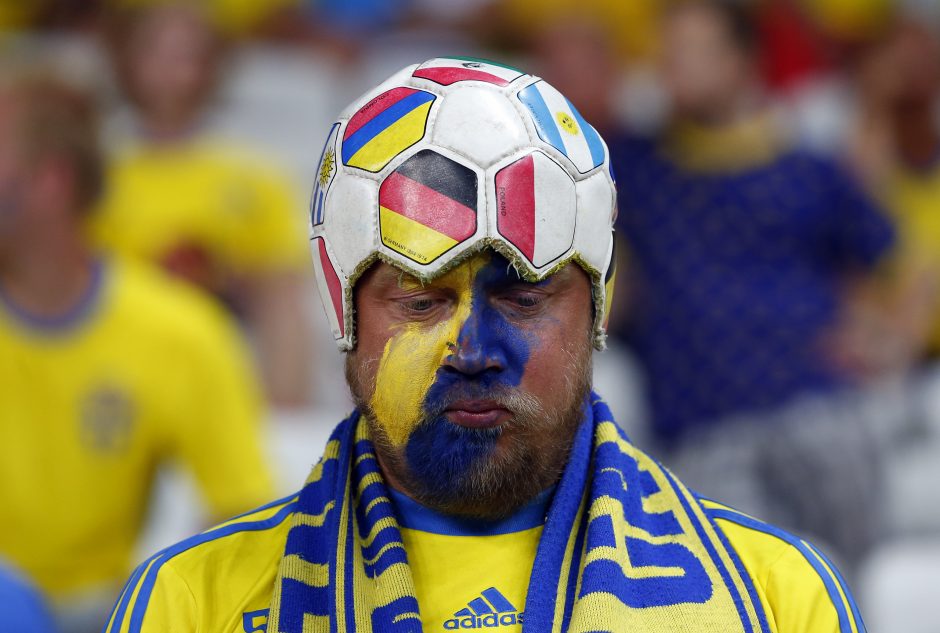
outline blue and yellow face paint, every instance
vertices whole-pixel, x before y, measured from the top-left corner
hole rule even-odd
[[[520,385],[534,337],[513,323],[491,300],[494,292],[521,281],[506,259],[496,254],[487,252],[478,254],[433,282],[435,288],[443,289],[454,298],[452,308],[445,318],[431,323],[415,321],[396,326],[397,332],[387,341],[380,361],[370,405],[392,446],[404,447],[419,426],[454,426],[445,419],[428,419],[441,413],[443,401],[456,396],[486,398],[485,394]],[[420,289],[420,282],[406,278],[402,283],[402,289]]]

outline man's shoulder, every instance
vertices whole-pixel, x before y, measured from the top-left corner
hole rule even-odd
[[[846,633],[862,633],[864,629],[858,608],[845,581],[834,564],[812,543],[783,529],[750,516],[710,499],[700,498],[702,509],[722,534],[743,568],[743,575],[749,578],[768,612],[768,616],[775,620],[779,631],[801,630],[838,631]]]
[[[119,597],[105,633],[210,630],[222,633],[260,630],[265,621],[279,562],[282,555],[291,517],[296,506],[297,494],[278,500],[225,522],[163,550],[146,561],[135,570]]]

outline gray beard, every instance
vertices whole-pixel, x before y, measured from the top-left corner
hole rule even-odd
[[[428,431],[436,424],[457,440],[473,445],[491,447],[458,474],[451,477],[447,462],[424,464],[420,475],[409,461],[407,446],[394,447],[363,392],[362,384],[351,355],[347,357],[346,376],[354,400],[369,428],[381,468],[410,496],[423,505],[445,514],[492,520],[510,516],[542,491],[557,483],[565,468],[577,429],[582,421],[591,386],[591,357],[589,347],[587,353],[572,362],[573,371],[566,377],[566,394],[563,405],[551,411],[545,411],[540,401],[529,394],[515,390],[477,391],[472,393],[501,402],[514,416],[501,427],[486,429],[468,429],[445,421],[443,428],[440,422],[446,402],[426,414],[411,434],[409,443],[421,429]]]

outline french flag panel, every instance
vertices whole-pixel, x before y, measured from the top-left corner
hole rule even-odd
[[[577,202],[574,182],[556,162],[540,152],[534,152],[501,169],[495,177],[498,232],[512,244],[536,267],[542,267],[563,255],[571,248],[574,236]]]

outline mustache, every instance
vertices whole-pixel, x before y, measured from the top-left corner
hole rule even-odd
[[[425,420],[429,422],[443,415],[450,406],[458,402],[468,400],[483,400],[492,402],[512,413],[516,426],[536,426],[538,422],[545,418],[544,410],[539,400],[530,394],[502,385],[481,386],[477,385],[456,385],[439,394],[435,394],[433,400],[424,402]]]

